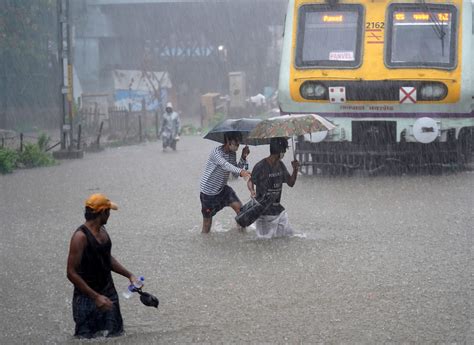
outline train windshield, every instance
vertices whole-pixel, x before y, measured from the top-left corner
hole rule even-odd
[[[389,11],[388,36],[386,61],[388,66],[393,67],[412,67],[443,68],[450,69],[455,67],[456,63],[456,7],[449,5],[431,5],[392,5]]]
[[[354,68],[360,65],[362,25],[363,19],[363,8],[359,5],[337,5],[331,7],[327,5],[303,5],[299,11],[299,20],[295,61],[297,67],[337,67]]]

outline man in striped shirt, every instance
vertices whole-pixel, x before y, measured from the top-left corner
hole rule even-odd
[[[229,206],[238,214],[242,205],[235,192],[227,183],[230,173],[246,178],[250,178],[251,173],[243,168],[247,162],[246,160],[250,151],[247,145],[242,151],[241,158],[238,165],[236,161],[236,153],[242,139],[241,132],[229,132],[224,134],[224,144],[212,150],[206,165],[200,184],[200,197],[202,208],[203,222],[202,233],[209,233],[211,228],[213,216],[224,207]]]

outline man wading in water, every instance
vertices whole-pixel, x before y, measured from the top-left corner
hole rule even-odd
[[[75,331],[75,336],[81,338],[91,338],[99,336],[116,336],[123,333],[123,323],[117,294],[112,277],[111,272],[115,272],[129,279],[132,284],[136,281],[136,277],[120,264],[111,254],[112,243],[104,226],[107,222],[111,209],[117,211],[118,207],[102,194],[93,194],[85,202],[85,216],[86,222],[75,231],[71,239],[67,267],[67,276],[74,286],[74,290],[72,306],[73,310],[73,317],[76,324]]]
[[[238,214],[242,205],[235,192],[227,183],[230,173],[246,178],[250,178],[250,172],[243,169],[246,163],[247,157],[250,151],[247,145],[243,149],[239,163],[236,162],[236,153],[242,140],[242,134],[239,132],[229,132],[224,134],[224,145],[214,148],[211,153],[206,164],[205,169],[200,182],[200,190],[201,210],[203,217],[202,233],[209,233],[211,228],[213,216],[223,208],[229,206]]]
[[[256,222],[256,232],[258,237],[263,238],[268,238],[294,235],[288,219],[287,211],[280,203],[283,182],[292,188],[295,184],[299,166],[299,162],[295,160],[291,162],[293,170],[291,176],[282,160],[288,147],[288,143],[286,138],[272,138],[270,144],[270,155],[256,164],[252,172],[252,178],[248,181],[247,185],[252,197],[255,197],[264,204],[265,209]],[[254,189],[255,184],[256,185],[256,193]]]

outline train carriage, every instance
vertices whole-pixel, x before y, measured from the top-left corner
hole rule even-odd
[[[364,169],[375,170],[391,165],[408,167],[464,165],[472,159],[474,124],[474,51],[473,5],[470,1],[380,1],[376,0],[338,1],[290,0],[288,5],[279,82],[279,102],[282,113],[316,113],[331,120],[337,127],[333,131],[317,133],[298,139],[297,154],[303,166],[303,172],[314,172],[319,168],[337,170]]]

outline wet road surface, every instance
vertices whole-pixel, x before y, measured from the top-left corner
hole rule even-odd
[[[299,177],[294,188],[284,187],[282,199],[291,223],[300,235],[290,238],[258,241],[251,227],[244,235],[235,229],[232,210],[228,208],[218,214],[210,235],[200,235],[201,221],[199,195],[199,179],[209,153],[215,143],[196,137],[185,137],[178,143],[178,152],[161,152],[160,142],[110,149],[85,156],[83,160],[63,161],[59,166],[19,171],[0,178],[0,274],[2,295],[0,299],[0,344],[50,344],[77,343],[72,336],[74,327],[71,309],[72,286],[66,277],[66,261],[71,233],[83,222],[83,202],[90,193],[103,192],[119,205],[119,210],[112,213],[107,227],[113,242],[113,255],[131,271],[146,278],[145,290],[160,297],[159,309],[143,307],[137,298],[120,300],[127,335],[100,342],[116,344],[197,343],[408,343],[474,343],[473,305],[473,237],[474,173],[468,172],[437,176],[359,177]],[[229,183],[245,203],[249,197],[244,182],[240,179]],[[250,167],[267,154],[268,146],[251,148]],[[113,275],[119,293],[128,283],[124,277]],[[289,168],[289,157],[284,158]]]

